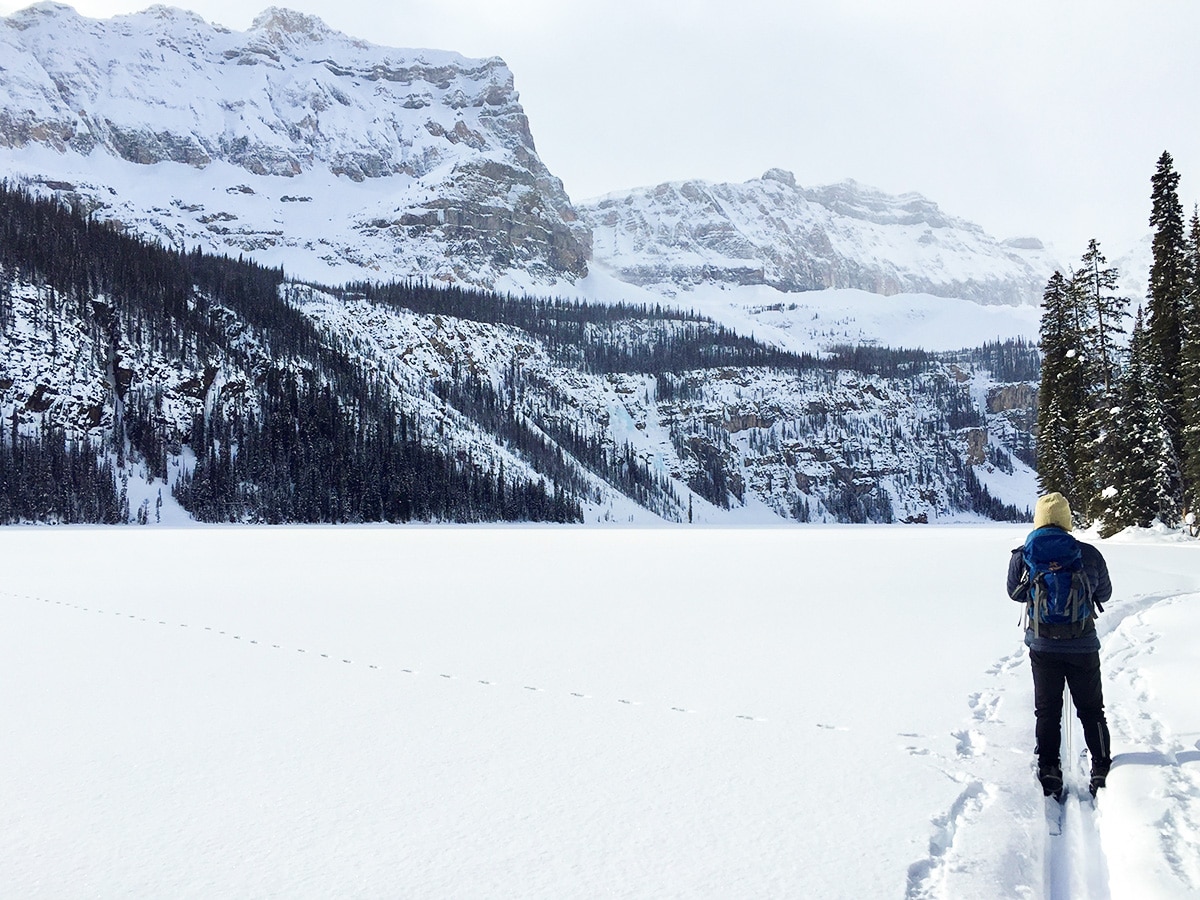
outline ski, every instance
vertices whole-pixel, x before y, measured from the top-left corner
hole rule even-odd
[[[1061,836],[1063,832],[1064,811],[1064,804],[1066,796],[1065,787],[1058,796],[1050,795],[1044,797],[1046,821],[1050,836],[1054,837]]]

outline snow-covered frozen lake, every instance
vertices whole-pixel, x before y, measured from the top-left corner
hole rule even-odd
[[[1187,897],[1200,890],[1200,544],[1158,534],[1101,541],[1115,584],[1114,602],[1099,621],[1116,764],[1097,810],[1070,798],[1063,837],[1051,840],[1032,773],[1032,692],[1015,606],[1002,589],[1008,553],[1026,531],[1013,526],[782,528],[778,529],[390,528],[4,528],[0,536],[0,879],[8,896],[546,898],[675,897]]]

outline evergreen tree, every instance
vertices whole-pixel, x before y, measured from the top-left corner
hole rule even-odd
[[[1175,459],[1182,446],[1182,395],[1180,366],[1184,332],[1185,300],[1187,289],[1187,257],[1185,243],[1183,210],[1178,197],[1179,174],[1174,171],[1172,155],[1165,151],[1159,159],[1156,172],[1152,179],[1152,210],[1149,223],[1154,230],[1148,295],[1149,309],[1148,332],[1155,349],[1158,369],[1156,383],[1171,448],[1162,452]],[[1173,500],[1167,506],[1177,508],[1180,500],[1178,479]],[[1164,484],[1159,490],[1168,490]]]
[[[1124,320],[1130,316],[1127,309],[1128,299],[1116,294],[1119,276],[1117,268],[1108,266],[1097,240],[1092,238],[1071,281],[1071,287],[1077,293],[1083,334],[1082,347],[1090,379],[1106,396],[1115,388],[1116,375],[1120,367],[1121,345],[1120,336],[1125,334]]]
[[[1194,211],[1185,250],[1184,276],[1185,292],[1183,304],[1183,338],[1180,367],[1180,412],[1182,427],[1184,502],[1185,508],[1195,511],[1200,504],[1200,211]]]
[[[1107,437],[1112,428],[1112,410],[1116,404],[1117,377],[1122,353],[1120,336],[1125,334],[1123,321],[1128,315],[1126,298],[1117,295],[1118,270],[1108,265],[1097,240],[1092,238],[1070,283],[1079,336],[1082,396],[1078,422],[1074,433],[1076,489],[1080,504],[1078,511],[1089,520],[1100,518],[1104,506],[1100,494],[1106,488],[1105,451]]]
[[[1165,427],[1155,389],[1156,365],[1153,355],[1154,348],[1145,329],[1142,311],[1139,307],[1131,338],[1128,362],[1119,385],[1120,404],[1114,412],[1113,423],[1103,447],[1102,460],[1105,483],[1100,492],[1097,510],[1101,536],[1108,537],[1129,526],[1149,527],[1158,505],[1158,475],[1162,467],[1159,457],[1166,440]]]
[[[1196,205],[1190,221],[1190,227],[1187,245],[1187,264],[1186,268],[1188,283],[1188,290],[1193,298],[1200,296],[1200,205]]]
[[[1085,375],[1081,353],[1080,319],[1077,296],[1060,272],[1055,272],[1047,284],[1043,298],[1039,345],[1043,357],[1038,402],[1038,442],[1037,457],[1040,491],[1045,492],[1058,491],[1068,498],[1074,508],[1083,509],[1077,498],[1078,455],[1076,437],[1079,433],[1084,394]]]

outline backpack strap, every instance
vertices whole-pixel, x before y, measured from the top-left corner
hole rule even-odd
[[[1009,594],[1011,600],[1018,602],[1029,602],[1030,580],[1030,572],[1027,564],[1024,564],[1024,546],[1018,546],[1011,551],[1014,556],[1021,556],[1023,563],[1023,570],[1020,579],[1017,584]]]

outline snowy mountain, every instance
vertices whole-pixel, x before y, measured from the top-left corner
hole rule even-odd
[[[532,517],[686,521],[922,521],[1020,515],[1032,495],[1029,380],[1035,376],[1036,307],[1014,305],[1045,252],[1002,245],[919,197],[892,198],[851,186],[804,190],[779,170],[745,186],[676,185],[599,201],[580,215],[538,157],[509,72],[500,59],[471,60],[442,51],[385,49],[341,35],[310,16],[271,8],[240,34],[164,6],[99,22],[44,2],[0,21],[0,172],[20,190],[5,195],[9,245],[0,247],[0,413],[31,440],[48,424],[132,458],[149,482],[185,483],[182,502],[201,518]],[[397,423],[434,481],[450,472],[461,490],[466,506],[392,509],[359,491],[375,473],[354,434],[386,443]],[[323,478],[326,462],[273,444],[273,421],[312,397],[305,423],[324,439],[335,430],[362,470],[346,475],[342,500],[305,506],[272,478]],[[523,298],[432,289],[437,284],[518,289]],[[145,489],[136,479],[123,486],[136,509]],[[36,206],[31,195],[72,207]]]
[[[878,294],[921,293],[969,299],[986,304],[1039,303],[1047,279],[1060,264],[1034,237],[1000,242],[970,222],[944,214],[936,204],[917,194],[893,196],[851,182],[804,189],[790,172],[774,169],[744,184],[714,184],[698,181],[677,182],[609,195],[577,206],[583,219],[592,227],[595,259],[622,279],[670,294],[702,284],[767,285],[786,292],[855,287]]]
[[[6,176],[29,178],[86,208],[170,245],[252,257],[325,282],[372,276],[386,279],[411,274],[489,284],[512,269],[545,281],[585,275],[591,235],[576,217],[561,183],[540,161],[508,67],[499,58],[469,59],[445,51],[385,49],[342,35],[310,16],[274,7],[264,11],[245,34],[229,31],[180,10],[157,6],[140,13],[96,21],[56,3],[41,3],[0,20],[0,163]]]
[[[816,355],[791,352],[734,333],[698,314],[651,307],[518,298],[411,283],[339,290],[286,281],[282,274],[252,264],[156,247],[21,193],[0,190],[0,410],[12,431],[34,441],[59,433],[109,448],[203,519],[268,521],[354,521],[396,517],[479,518],[531,515],[607,521],[891,522],[1020,517],[1033,493],[1030,449],[1037,354],[1030,345],[1012,341],[950,355],[859,346]],[[415,459],[423,468],[419,504],[391,507],[363,487],[392,479],[403,494],[403,470]],[[375,454],[393,446],[409,447],[408,457],[381,469]],[[505,500],[532,491],[520,510]]]
[[[609,295],[644,285],[667,297],[700,286],[767,285],[785,292],[854,287],[879,294],[922,293],[999,305],[1036,302],[1056,262],[1035,238],[1001,242],[916,194],[893,197],[852,183],[802,189],[790,173],[775,169],[744,185],[683,182],[615,194],[576,208],[538,156],[510,71],[500,58],[470,59],[445,51],[387,49],[335,32],[314,17],[278,8],[265,10],[246,33],[231,32],[187,12],[160,6],[98,22],[46,1],[0,20],[0,170],[166,244],[249,257],[319,283],[418,276],[504,289],[596,293],[586,279],[594,243],[596,267],[617,277],[602,289]]]

